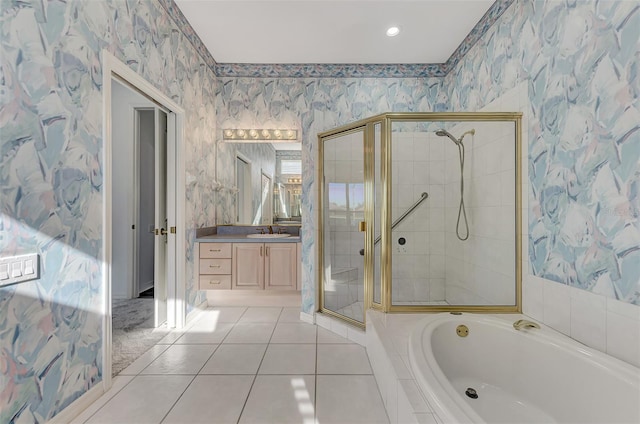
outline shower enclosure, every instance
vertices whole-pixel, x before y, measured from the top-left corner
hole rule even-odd
[[[371,308],[387,312],[461,311],[478,312],[519,312],[521,301],[521,146],[521,113],[387,113],[319,134],[319,220],[318,255],[320,311],[340,318],[355,325],[364,326],[366,309]]]

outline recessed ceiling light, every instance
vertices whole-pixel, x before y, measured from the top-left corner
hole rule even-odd
[[[387,29],[386,34],[387,36],[392,37],[393,37],[399,34],[400,30],[398,27],[391,27]]]

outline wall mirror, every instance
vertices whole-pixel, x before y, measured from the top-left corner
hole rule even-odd
[[[252,225],[299,225],[301,221],[301,195],[302,191],[301,158],[301,142],[279,142],[275,143],[263,142],[252,143],[224,141],[219,143],[216,167],[217,180],[220,185],[218,192],[217,224]]]

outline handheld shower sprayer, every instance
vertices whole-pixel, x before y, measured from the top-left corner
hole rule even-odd
[[[462,141],[466,135],[475,135],[475,129],[473,129],[469,130],[462,134],[460,138],[459,139],[455,138],[452,134],[447,131],[443,129],[439,129],[434,133],[438,136],[445,136],[451,139],[456,145],[461,145]]]
[[[461,141],[455,138],[452,134],[447,131],[443,129],[441,129],[436,131],[436,135],[439,136],[445,136],[451,139],[456,145],[460,145]]]
[[[466,213],[464,202],[464,166],[465,154],[463,140],[466,135],[475,135],[475,129],[469,130],[462,134],[459,139],[455,138],[451,133],[443,129],[439,129],[434,133],[438,136],[446,136],[454,142],[458,148],[459,153],[460,169],[461,176],[460,181],[460,199],[456,229],[456,236],[462,241],[469,239],[469,228]],[[460,226],[462,218],[466,229],[465,236],[461,235]]]

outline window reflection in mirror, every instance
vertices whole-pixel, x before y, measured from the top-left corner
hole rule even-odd
[[[274,223],[301,223],[301,196],[302,192],[301,179],[301,151],[285,150],[280,150],[276,152],[276,184],[274,188]]]

